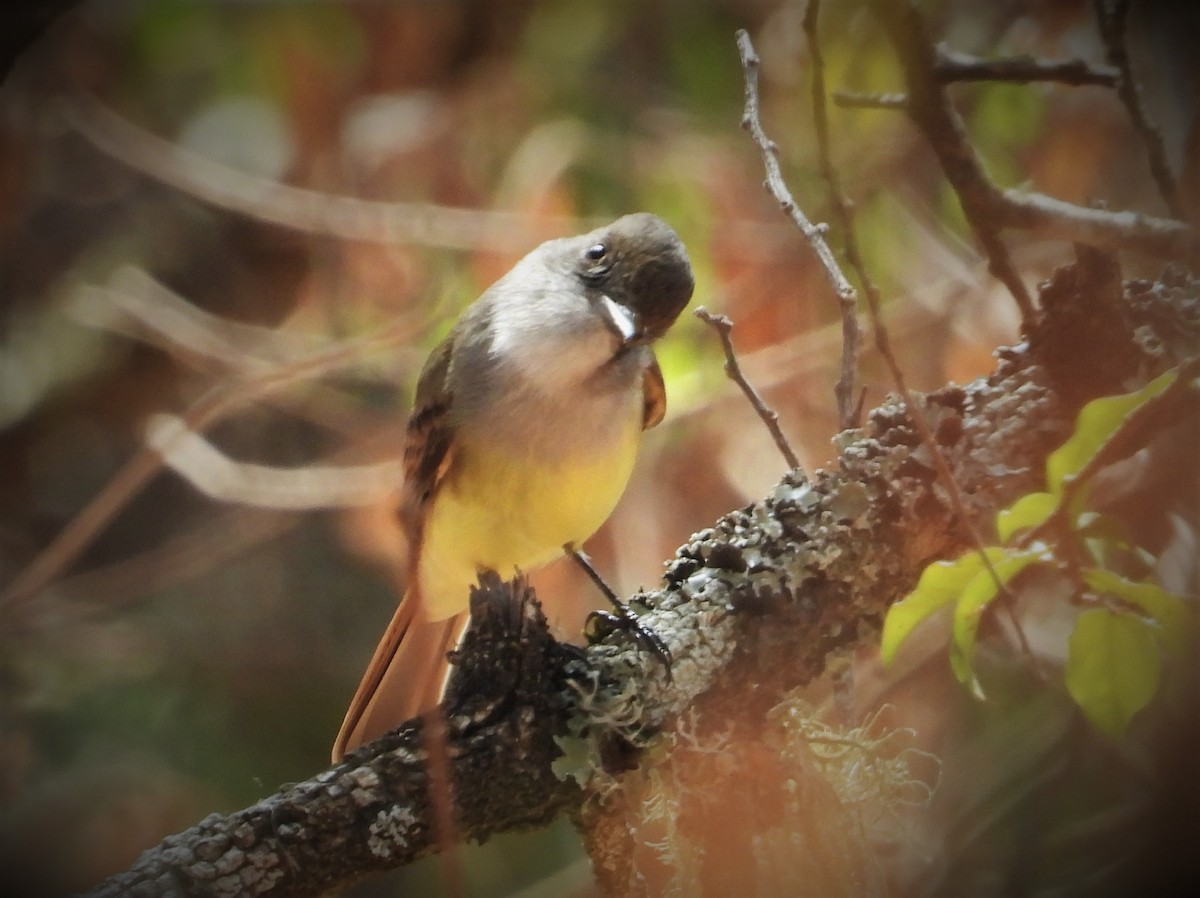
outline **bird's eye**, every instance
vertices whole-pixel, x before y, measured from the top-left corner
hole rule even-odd
[[[591,262],[597,262],[605,258],[608,251],[606,246],[602,243],[598,243],[593,245],[585,251],[584,255],[587,260]]]

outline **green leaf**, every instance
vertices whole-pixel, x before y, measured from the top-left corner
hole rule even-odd
[[[996,527],[1000,541],[1007,544],[1015,533],[1041,525],[1054,511],[1058,503],[1057,497],[1047,492],[1033,492],[1023,496],[1010,506],[997,513]]]
[[[985,567],[979,552],[970,552],[954,560],[934,562],[926,567],[913,591],[892,605],[885,618],[880,649],[882,659],[886,665],[892,663],[900,645],[919,624],[940,609],[956,601],[966,586]],[[993,564],[1004,556],[1004,550],[998,547],[990,547],[984,550]]]
[[[1046,465],[1046,478],[1049,489],[1056,496],[1061,494],[1065,480],[1081,471],[1132,412],[1165,390],[1177,377],[1177,369],[1173,369],[1156,378],[1137,391],[1121,395],[1102,397],[1087,403],[1078,415],[1075,431],[1069,439],[1049,456]]]
[[[1065,679],[1068,691],[1090,721],[1099,729],[1114,736],[1122,734],[1132,716],[1149,702],[1158,688],[1162,661],[1157,638],[1145,620],[1135,615],[1118,614],[1103,608],[1092,608],[1081,613],[1069,640]]]
[[[1007,584],[1017,574],[1031,564],[1049,560],[1049,555],[1043,550],[1010,554],[993,561],[993,571],[983,569],[966,585],[955,607],[953,625],[953,639],[950,655],[952,668],[960,682],[968,686],[978,698],[983,698],[983,690],[973,670],[973,655],[978,629],[983,613],[1000,594],[1001,586]]]
[[[1081,579],[1095,592],[1116,597],[1141,610],[1152,619],[1158,626],[1152,630],[1173,655],[1178,656],[1185,651],[1190,621],[1187,608],[1181,599],[1152,582],[1133,582],[1110,571],[1099,569],[1086,569],[1081,572]]]

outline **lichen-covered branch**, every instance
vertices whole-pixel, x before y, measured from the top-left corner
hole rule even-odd
[[[603,719],[623,721],[622,734],[639,744],[668,722],[697,711],[706,721],[764,721],[788,691],[809,683],[834,662],[875,637],[877,625],[891,603],[906,593],[929,561],[956,556],[971,547],[903,403],[893,399],[871,413],[862,431],[844,435],[837,466],[806,478],[793,471],[761,502],[731,513],[681,547],[666,570],[667,588],[645,596],[651,610],[640,618],[663,638],[677,660],[674,685],[652,674],[652,666],[642,664],[633,688],[624,677],[637,659],[613,646],[595,646],[588,655],[601,664],[589,712]],[[952,385],[919,399],[977,527],[987,528],[996,510],[1042,485],[1045,456],[1067,436],[1080,404],[1113,386],[1100,355],[1119,368],[1133,362],[1154,369],[1174,365],[1187,343],[1175,337],[1168,351],[1149,322],[1185,322],[1193,348],[1200,337],[1200,283],[1187,280],[1185,288],[1129,289],[1120,313],[1126,340],[1119,352],[1103,342],[1090,349],[1068,345],[1088,336],[1087,331],[1038,327],[1021,347],[1003,351],[995,374],[960,387]],[[624,790],[616,788],[584,806],[585,838],[606,895],[651,895],[639,878],[637,832],[628,822],[639,813]],[[1046,288],[1057,291],[1052,304],[1066,319],[1094,308],[1091,277],[1070,268]],[[1049,360],[1078,349],[1083,370],[1067,371]]]
[[[465,639],[447,698],[444,727],[429,726],[417,720],[349,755],[343,762],[305,782],[289,786],[248,808],[228,815],[215,814],[143,854],[130,869],[89,891],[89,898],[136,898],[140,896],[290,896],[316,896],[373,874],[402,866],[460,839],[484,840],[498,831],[541,826],[579,802],[579,789],[555,776],[550,765],[559,752],[553,736],[565,730],[566,691],[560,679],[574,653],[555,642],[524,580],[504,584],[492,574],[472,597],[472,626]],[[448,802],[430,774],[434,752],[442,752],[452,782],[455,833],[440,832],[438,804]]]

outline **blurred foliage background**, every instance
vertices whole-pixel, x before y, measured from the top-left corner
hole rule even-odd
[[[814,156],[801,2],[751,0],[231,2],[99,0],[70,7],[16,63],[0,91],[0,585],[0,832],[0,880],[42,895],[79,889],[128,864],[142,848],[216,810],[231,810],[322,769],[349,696],[397,600],[403,551],[385,484],[365,507],[281,511],[210,500],[166,470],[133,477],[149,416],[225,404],[205,434],[234,459],[281,467],[395,460],[416,370],[456,313],[535,243],[636,209],[657,212],[681,232],[697,270],[696,302],[732,316],[741,359],[810,468],[831,461],[840,337],[836,304],[801,240],[763,190],[759,153],[740,129],[742,84],[733,31],[748,27],[761,53],[765,126],[781,147],[792,190],[813,220],[831,218]],[[899,357],[916,389],[989,372],[995,345],[1016,340],[1016,306],[987,278],[949,191],[917,134],[896,112],[833,110],[835,160],[858,208],[864,252],[884,290]],[[660,347],[670,395],[667,422],[650,434],[623,503],[588,548],[622,592],[655,584],[663,562],[690,533],[768,490],[785,468],[768,436],[722,374],[719,344],[702,323],[686,315]],[[1096,87],[969,85],[954,90],[976,145],[1002,186],[1028,185],[1061,198],[1161,214],[1140,149],[1112,92]],[[947,44],[961,51],[1101,59],[1088,1],[925,3]],[[587,866],[567,826],[462,852],[473,895],[589,895]],[[1141,5],[1131,34],[1148,102],[1181,166],[1195,81],[1194,37],[1162,4]],[[824,21],[830,87],[864,91],[899,90],[896,65],[869,15],[855,3],[834,3]],[[570,567],[554,565],[536,578],[556,624],[572,638],[598,598]],[[1030,286],[1069,257],[1069,247],[1013,240],[1014,252]],[[430,864],[356,889],[354,896],[434,892],[439,872]],[[70,553],[33,592],[11,588],[65,532]],[[868,347],[861,368],[868,409],[888,391],[887,378]],[[303,365],[307,354],[358,339],[314,376]],[[284,383],[265,395],[254,387],[268,371]]]

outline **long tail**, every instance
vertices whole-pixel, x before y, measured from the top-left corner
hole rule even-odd
[[[449,666],[445,655],[458,645],[469,615],[465,613],[442,620],[430,622],[419,619],[417,596],[406,593],[380,641],[351,702],[332,750],[332,759],[335,764],[348,752],[432,708],[440,701]]]

